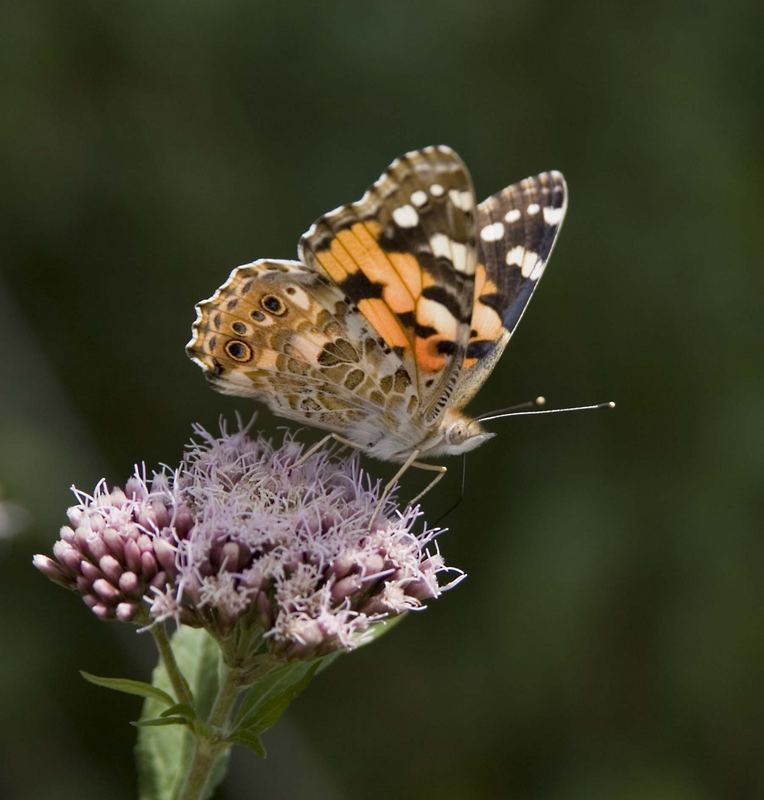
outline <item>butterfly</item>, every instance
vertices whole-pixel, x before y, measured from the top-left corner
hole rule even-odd
[[[359,200],[322,215],[300,239],[297,261],[262,259],[236,268],[212,297],[199,303],[187,352],[217,391],[261,400],[277,415],[330,431],[329,436],[377,458],[403,464],[398,476],[411,465],[444,473],[445,467],[424,463],[418,459],[465,453],[494,436],[463,411],[497,364],[541,278],[565,216],[567,195],[563,174],[551,170],[515,183],[477,204],[470,175],[460,157],[447,146],[429,146],[398,157]]]

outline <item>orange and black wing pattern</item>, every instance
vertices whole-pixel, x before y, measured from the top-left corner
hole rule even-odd
[[[299,259],[329,277],[375,330],[386,347],[397,353],[417,389],[420,418],[428,424],[436,420],[447,406],[467,354],[473,310],[475,268],[477,260],[476,203],[469,173],[460,158],[450,148],[438,146],[410,152],[395,160],[359,201],[339,207],[318,219],[300,240]]]

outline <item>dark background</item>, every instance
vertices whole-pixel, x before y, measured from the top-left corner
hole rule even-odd
[[[234,266],[261,256],[294,257],[297,237],[321,212],[358,197],[393,157],[413,147],[446,142],[462,153],[482,197],[526,175],[553,168],[564,171],[572,193],[568,218],[544,282],[503,360],[471,408],[481,412],[544,393],[555,405],[617,399],[616,412],[504,420],[497,438],[469,457],[466,495],[440,545],[448,560],[469,572],[469,580],[376,645],[342,659],[304,695],[267,739],[269,760],[239,756],[221,798],[519,798],[524,800],[764,798],[764,541],[762,537],[764,208],[762,4],[758,1],[628,3],[450,0],[423,2],[22,2],[2,14],[0,349],[0,481],[5,502],[0,556],[4,642],[0,665],[0,793],[5,798],[127,798],[135,795],[131,749],[139,702],[86,685],[75,670],[147,678],[153,661],[151,643],[125,626],[99,624],[79,602],[32,571],[31,553],[50,550],[70,500],[68,485],[125,480],[134,461],[177,463],[194,420],[214,427],[219,414],[250,413],[252,404],[213,394],[183,352],[197,300],[209,295]],[[437,518],[459,485],[456,470],[425,503],[429,519]],[[258,421],[268,431],[277,423],[263,412]]]

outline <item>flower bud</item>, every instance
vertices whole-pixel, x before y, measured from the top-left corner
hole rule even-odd
[[[155,528],[160,524],[166,538],[180,538],[171,523],[177,507],[176,495],[158,475],[148,483],[136,474],[126,482],[124,490],[118,487],[108,490],[102,482],[91,497],[79,494],[80,504],[69,509],[67,513],[70,525],[61,527],[60,537],[53,547],[53,559],[38,555],[32,560],[35,567],[53,581],[79,592],[87,606],[100,618],[127,621],[145,620],[145,612],[141,611],[146,594],[153,589],[164,591],[174,567],[174,551],[165,538],[157,538],[150,529],[141,530],[141,522],[151,522]],[[194,522],[185,506],[182,510],[184,530],[189,531]]]
[[[363,584],[363,578],[357,574],[353,574],[338,581],[331,587],[331,595],[333,600],[338,601],[342,600],[360,590]]]
[[[122,602],[117,605],[115,611],[115,616],[118,621],[123,622],[130,622],[135,616],[138,610],[138,605],[133,603]]]
[[[176,550],[165,538],[156,538],[154,541],[154,555],[158,563],[162,569],[168,572],[174,572],[175,568]]]

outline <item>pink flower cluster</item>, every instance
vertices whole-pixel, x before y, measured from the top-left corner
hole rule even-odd
[[[231,635],[239,624],[258,632],[258,647],[281,658],[309,658],[362,644],[377,622],[420,607],[463,578],[457,569],[455,578],[442,586],[438,578],[449,572],[433,543],[438,529],[414,530],[420,516],[419,507],[400,510],[390,497],[374,518],[381,494],[380,481],[374,481],[360,468],[358,454],[337,458],[324,449],[302,462],[302,446],[288,437],[277,447],[262,436],[251,436],[244,430],[214,436],[197,426],[196,437],[177,471],[157,473],[149,480],[137,472],[122,489],[108,490],[102,481],[92,496],[77,493],[79,504],[68,510],[71,525],[63,528],[52,558],[35,556],[35,565],[52,580],[81,592],[86,603],[99,617],[146,624],[171,618],[182,624],[204,627],[219,639]]]
[[[53,559],[43,555],[34,555],[33,564],[44,574],[56,583],[79,592],[84,601],[99,618],[144,622],[149,621],[144,597],[155,589],[163,589],[174,582],[177,575],[175,563],[177,541],[188,535],[193,526],[193,518],[172,489],[167,476],[159,474],[148,480],[136,470],[123,489],[108,490],[105,481],[100,482],[91,496],[74,489],[79,502],[67,510],[70,525],[61,528],[59,540],[53,545]]]

